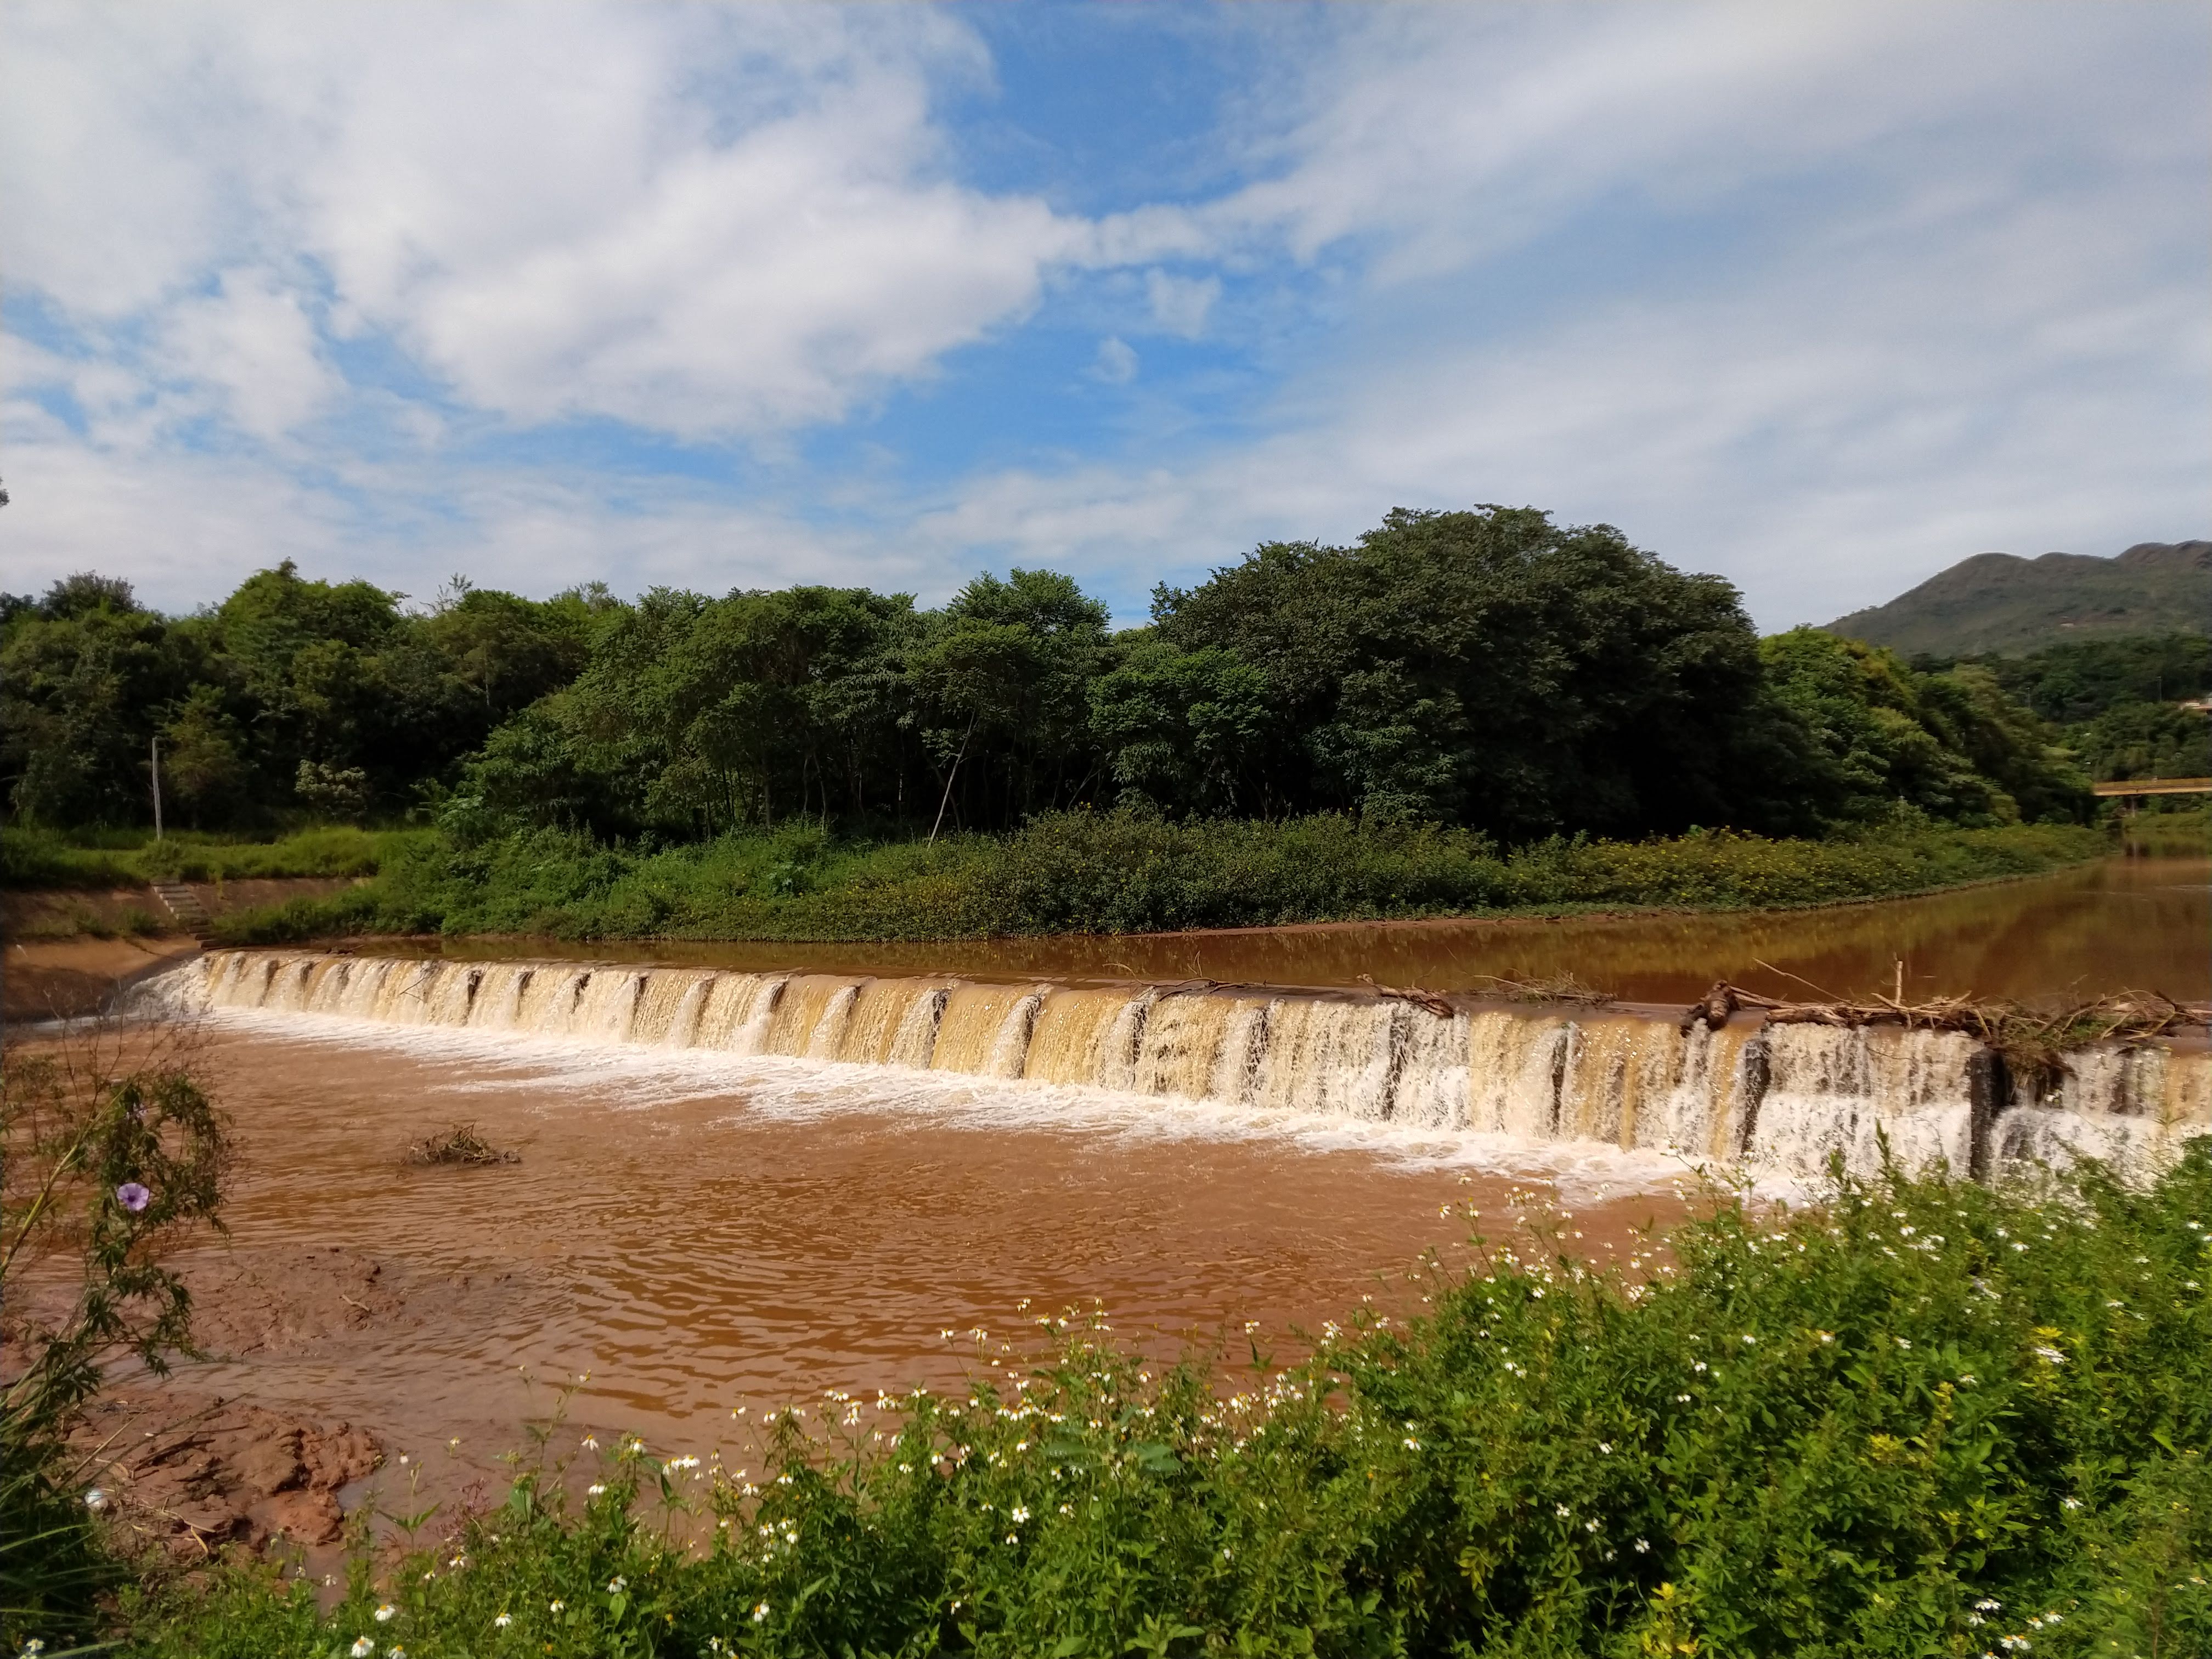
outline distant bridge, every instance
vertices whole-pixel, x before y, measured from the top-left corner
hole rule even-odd
[[[2134,780],[2100,782],[2092,785],[2095,796],[2106,798],[2212,793],[2212,778],[2193,778]]]

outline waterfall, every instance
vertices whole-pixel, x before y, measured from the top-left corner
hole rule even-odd
[[[463,962],[227,950],[208,954],[141,988],[149,1006],[465,1030],[490,1035],[956,1073],[1033,1085],[1092,1088],[1268,1113],[1674,1153],[1688,1160],[1815,1174],[1838,1152],[1851,1170],[1878,1168],[1883,1146],[1908,1167],[1941,1160],[1976,1176],[2081,1154],[2121,1158],[2170,1157],[2185,1137],[2212,1132],[2212,1059],[2200,1045],[2102,1044],[2072,1055],[2059,1085],[2041,1099],[2020,1098],[1998,1056],[1960,1032],[1734,1020],[1721,1028],[1628,1010],[1454,1003],[1445,1012],[1412,1000],[1343,993],[1194,987],[1110,988],[641,965]]]

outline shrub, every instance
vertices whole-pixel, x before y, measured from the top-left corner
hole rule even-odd
[[[1140,813],[1042,816],[1018,834],[889,844],[839,842],[811,828],[671,847],[609,845],[578,833],[541,830],[466,846],[434,836],[411,837],[386,853],[380,880],[358,891],[222,919],[216,933],[227,943],[276,943],[351,931],[541,934],[574,939],[644,937],[810,940],[917,939],[1066,932],[1125,933],[1516,910],[1545,913],[1638,906],[1742,909],[1893,896],[1968,881],[2039,872],[2096,855],[2110,845],[2100,831],[2067,824],[1966,830],[1907,825],[1877,835],[1831,841],[1771,840],[1719,831],[1638,843],[1556,839],[1504,854],[1478,834],[1428,825],[1373,823],[1329,814],[1282,822],[1221,820],[1174,823]]]

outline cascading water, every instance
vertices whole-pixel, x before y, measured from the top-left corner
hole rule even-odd
[[[1959,1032],[1733,1021],[1719,1029],[1613,1009],[1569,1012],[1553,1005],[1435,1008],[1415,1000],[1217,988],[1078,988],[600,964],[469,963],[235,951],[211,953],[143,988],[159,1006],[321,1017],[534,1037],[921,1070],[1200,1102],[1260,1111],[1511,1136],[1526,1141],[1599,1143],[1802,1173],[1817,1172],[1834,1152],[1856,1170],[1877,1166],[1884,1144],[1908,1166],[1943,1158],[1955,1169],[1985,1175],[2016,1160],[2167,1155],[2188,1135],[2212,1132],[2212,1059],[2201,1050],[2151,1043],[2084,1050],[2048,1099],[2013,1100],[1995,1056]]]

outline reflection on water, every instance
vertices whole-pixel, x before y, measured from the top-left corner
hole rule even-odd
[[[2046,877],[1971,888],[1923,898],[1790,912],[1358,924],[1138,936],[1084,936],[878,945],[626,942],[568,946],[541,939],[451,942],[447,953],[474,958],[560,956],[705,963],[757,970],[795,968],[830,973],[1168,981],[1193,979],[1275,985],[1352,986],[1363,977],[1443,991],[1481,989],[1489,978],[1547,979],[1569,974],[1631,1001],[1686,1003],[1719,977],[1771,995],[1854,997],[1893,990],[1899,960],[1913,996],[1960,994],[2051,1000],[2130,989],[2154,989],[2188,1001],[2212,1000],[2212,860],[2118,858]]]

